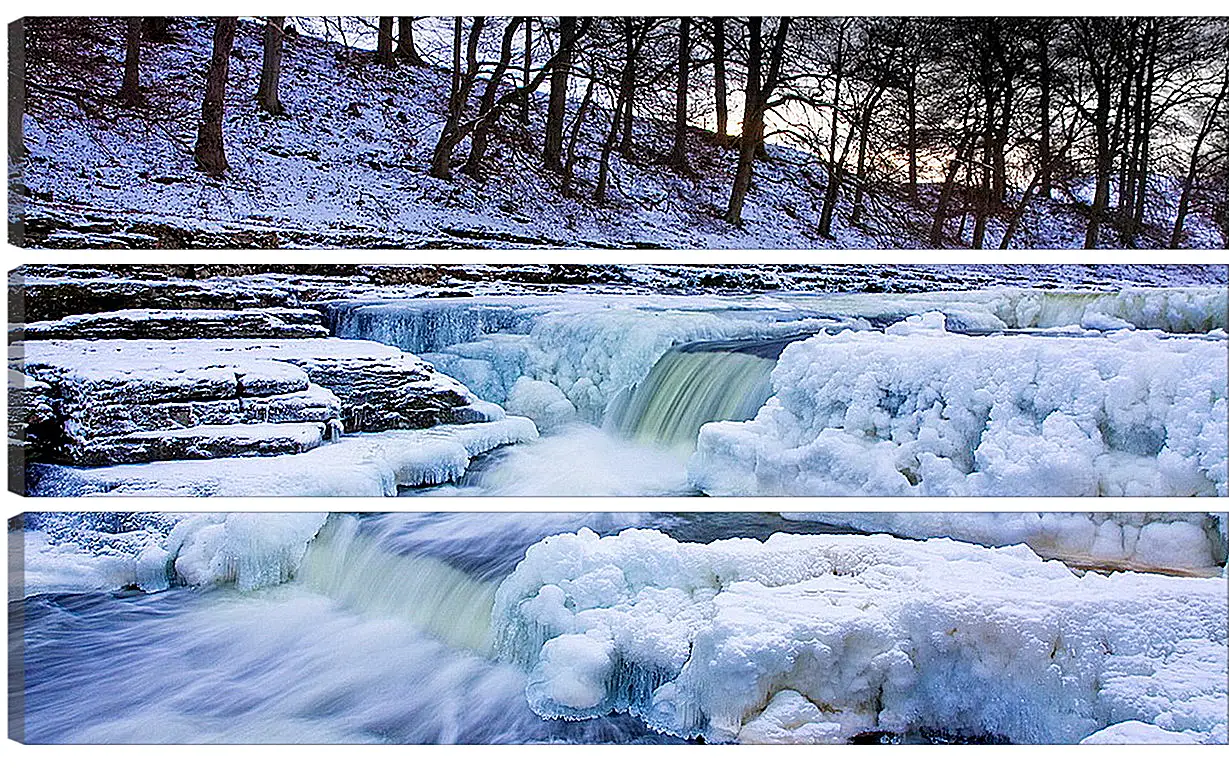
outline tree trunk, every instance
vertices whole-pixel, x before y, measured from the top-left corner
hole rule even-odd
[[[257,95],[257,99],[261,107],[271,115],[281,115],[284,111],[280,101],[279,92],[285,17],[274,16],[267,18],[263,39],[263,59],[260,83]]]
[[[624,100],[623,122],[619,146],[620,154],[629,159],[633,153],[634,129],[634,106],[636,67],[634,48],[634,22],[629,20],[626,27],[627,35],[625,42],[628,79],[625,82],[626,94]]]
[[[497,95],[511,61],[516,32],[523,20],[521,17],[513,17],[505,28],[500,51],[500,58],[488,81],[480,101],[479,112],[480,118],[472,132],[471,151],[463,170],[469,175],[477,177],[487,148],[490,129],[498,118],[499,111],[495,109]]]
[[[763,114],[761,108],[762,23],[761,17],[748,17],[747,22],[749,33],[749,48],[742,134],[740,138],[738,163],[725,219],[729,224],[741,226],[744,202],[750,187],[756,150],[762,133]]]
[[[728,116],[725,49],[724,17],[714,17],[713,21],[714,27],[713,50],[714,60],[714,82],[717,126],[716,131],[716,140],[719,146],[726,146],[728,142]]]
[[[573,16],[564,16],[559,18],[560,35],[560,46],[564,54],[559,57],[552,71],[550,79],[550,88],[544,150],[544,163],[548,169],[559,173],[563,172],[562,159],[563,139],[566,111],[568,83],[572,60],[572,49],[576,30],[577,18]]]
[[[413,39],[413,25],[414,17],[403,17],[398,17],[398,30],[396,56],[412,66],[425,66],[425,62],[418,53]]]
[[[221,177],[229,167],[224,154],[223,127],[225,93],[229,71],[229,64],[238,17],[220,17],[215,26],[211,60],[208,70],[202,116],[194,151],[194,157],[199,168],[211,176]]]
[[[1110,193],[1110,178],[1112,171],[1112,162],[1109,117],[1109,94],[1107,89],[1099,89],[1098,102],[1094,116],[1096,141],[1095,182],[1095,191],[1083,245],[1083,249],[1093,249],[1097,247],[1103,220],[1109,207]]]
[[[1048,27],[1042,30],[1038,48],[1040,91],[1040,130],[1039,163],[1042,170],[1038,194],[1047,199],[1051,197],[1053,186],[1053,169],[1051,125],[1052,73],[1049,51]]]
[[[377,60],[381,65],[390,67],[394,65],[393,48],[393,33],[394,17],[380,16],[378,26],[377,51]]]
[[[124,106],[132,107],[137,105],[141,101],[139,86],[139,65],[142,30],[142,21],[140,17],[128,17],[126,29],[126,53],[124,67],[123,83],[119,96]]]
[[[676,93],[674,137],[670,163],[680,172],[686,172],[688,168],[686,145],[688,76],[690,67],[690,17],[681,17],[679,27],[678,74]]]

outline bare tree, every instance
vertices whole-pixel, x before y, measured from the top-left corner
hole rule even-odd
[[[751,183],[756,154],[764,137],[764,121],[773,91],[779,83],[790,17],[781,17],[769,49],[769,61],[766,76],[762,76],[762,59],[764,53],[762,19],[758,17],[750,17],[747,21],[749,36],[749,49],[742,134],[740,140],[738,164],[725,219],[730,224],[741,225],[743,205]]]
[[[686,138],[688,114],[688,77],[691,64],[690,57],[690,37],[691,21],[690,17],[681,17],[679,22],[678,41],[678,68],[674,125],[674,136],[670,163],[681,172],[687,172],[688,162],[686,146]]]
[[[577,17],[565,16],[559,18],[560,50],[561,54],[550,72],[550,90],[543,157],[547,168],[561,173],[563,169],[562,160],[563,138],[569,74],[572,66],[572,50],[577,28]]]
[[[226,87],[229,71],[229,64],[237,23],[237,17],[220,17],[215,25],[211,59],[208,71],[200,125],[193,155],[199,168],[210,176],[221,177],[229,167],[224,153],[223,126]]]
[[[479,118],[472,132],[470,155],[463,169],[469,175],[477,177],[486,151],[490,130],[498,116],[494,108],[499,91],[511,62],[515,37],[520,25],[526,21],[526,17],[513,17],[505,27],[500,50],[500,57],[489,77],[479,105]]]

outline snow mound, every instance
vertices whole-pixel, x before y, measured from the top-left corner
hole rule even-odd
[[[325,524],[329,513],[294,513],[228,514],[189,515],[172,531],[167,543],[177,577],[188,585],[233,584],[241,591],[250,591],[282,583],[294,577],[311,541]]]
[[[717,741],[843,741],[865,731],[909,732],[929,728],[970,736],[992,736],[1016,742],[1074,742],[1116,723],[1137,720],[1205,742],[1226,741],[1226,612],[1224,580],[1137,574],[1077,575],[1060,563],[1043,561],[1025,547],[994,549],[941,540],[914,543],[885,536],[775,535],[763,542],[740,538],[701,544],[680,543],[657,531],[629,530],[605,539],[586,529],[536,543],[497,591],[492,625],[498,654],[528,670],[526,693],[532,709],[547,718],[585,719],[613,711],[630,711],[659,731]]]
[[[1225,495],[1229,490],[1229,419],[1226,408],[1226,343],[1220,334],[1174,338],[1155,332],[1126,331],[1077,337],[1025,335],[972,337],[949,332],[918,318],[894,326],[891,333],[851,331],[813,337],[786,347],[772,376],[774,395],[751,422],[717,422],[703,426],[688,473],[694,485],[711,495]]]

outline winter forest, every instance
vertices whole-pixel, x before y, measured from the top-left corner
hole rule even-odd
[[[10,143],[10,240],[43,247],[472,247],[861,248],[1222,248],[1229,227],[1229,22],[1222,18],[1126,17],[352,17],[26,18],[10,28]]]

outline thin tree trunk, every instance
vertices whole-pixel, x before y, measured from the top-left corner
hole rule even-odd
[[[1222,85],[1205,118],[1193,147],[1178,204],[1174,223],[1168,245],[1171,250],[1181,248],[1182,237],[1185,219],[1188,214],[1191,199],[1198,174],[1199,155],[1220,111],[1220,106],[1229,94],[1229,68],[1226,69]]]
[[[124,106],[132,107],[138,105],[141,99],[139,87],[140,83],[139,73],[140,69],[139,63],[142,27],[142,21],[140,17],[128,17],[126,28],[126,53],[124,67],[123,83],[119,95],[120,99]]]
[[[529,84],[531,79],[532,59],[532,31],[533,17],[526,17],[524,32],[523,86],[526,93],[525,97],[521,104],[520,120],[526,127],[530,122],[530,105]]]
[[[943,240],[943,228],[946,222],[948,206],[955,189],[956,180],[961,169],[965,164],[965,153],[970,142],[967,132],[960,144],[956,147],[956,151],[950,164],[941,189],[932,224],[929,241],[932,248],[942,248]]]
[[[714,58],[714,82],[717,126],[716,131],[716,140],[719,146],[726,146],[728,142],[728,115],[725,49],[724,17],[714,17],[713,21],[714,27],[713,50]]]
[[[394,65],[393,50],[393,31],[394,17],[380,16],[378,26],[377,51],[377,60],[382,65],[390,67]]]
[[[226,88],[229,71],[229,64],[238,17],[220,17],[215,26],[211,60],[208,71],[200,125],[194,151],[194,157],[199,168],[211,176],[221,177],[229,167],[224,154],[223,127]]]
[[[413,25],[414,17],[398,16],[398,22],[396,56],[412,66],[424,66],[425,62],[417,51],[414,41],[413,32]]]
[[[587,82],[586,89],[577,112],[570,135],[566,151],[566,158],[561,186],[561,192],[564,197],[571,197],[579,136],[589,107],[591,102],[596,83],[596,77],[590,77]]]
[[[681,17],[679,26],[678,75],[676,94],[674,137],[670,163],[681,172],[688,171],[688,163],[686,147],[688,78],[690,66],[690,17]]]
[[[908,171],[910,201],[916,206],[919,200],[918,179],[918,131],[917,108],[917,80],[916,71],[912,71],[906,91],[906,104],[908,155],[909,166]]]
[[[562,162],[563,137],[566,113],[568,81],[572,62],[572,47],[578,18],[571,16],[564,16],[559,18],[560,36],[560,46],[564,53],[557,61],[551,73],[547,121],[545,134],[544,163],[549,170],[561,173],[563,169]]]
[[[263,39],[263,58],[261,76],[257,99],[261,107],[271,115],[280,115],[284,111],[280,101],[279,92],[285,17],[275,16],[267,18]]]

